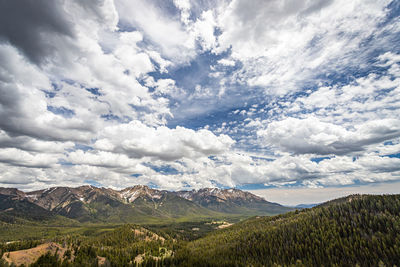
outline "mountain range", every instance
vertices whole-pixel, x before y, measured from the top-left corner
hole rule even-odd
[[[58,219],[82,222],[104,222],[123,223],[132,222],[136,223],[147,222],[156,222],[161,219],[168,220],[202,218],[213,218],[237,215],[270,215],[283,213],[292,210],[279,204],[269,202],[264,199],[253,194],[236,189],[229,189],[207,188],[189,191],[170,191],[153,189],[143,185],[137,185],[120,190],[116,190],[108,188],[100,188],[88,185],[74,188],[70,187],[56,187],[28,192],[24,192],[15,188],[0,188],[0,220],[6,221],[15,220],[41,221]]]

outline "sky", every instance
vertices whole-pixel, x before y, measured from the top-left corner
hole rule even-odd
[[[192,0],[36,0],[0,1],[0,186],[31,190],[55,186],[78,186],[83,184],[119,188],[140,184],[167,190],[186,190],[206,187],[237,188],[254,192],[278,202],[280,194],[286,204],[318,202],[327,196],[322,192],[335,192],[340,195],[348,190],[367,192],[365,188],[380,187],[383,193],[400,193],[400,2],[387,0],[234,0],[230,1]],[[301,192],[303,197],[299,200],[293,196]]]

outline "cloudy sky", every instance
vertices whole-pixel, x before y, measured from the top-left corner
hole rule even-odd
[[[234,0],[230,1],[192,0],[53,0],[0,0],[0,186],[15,187],[26,190],[59,185],[77,186],[83,184],[119,188],[139,184],[146,184],[156,188],[174,190],[207,187],[234,187],[261,192],[272,190],[336,190],[377,186],[400,190],[400,105],[400,1],[381,0]]]

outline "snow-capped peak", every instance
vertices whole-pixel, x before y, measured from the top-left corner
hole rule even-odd
[[[120,197],[126,201],[127,202],[131,203],[135,201],[138,198],[142,196],[146,196],[151,198],[154,199],[160,199],[162,196],[161,191],[154,189],[149,188],[148,186],[142,185],[136,185],[132,187],[129,187],[120,191]]]

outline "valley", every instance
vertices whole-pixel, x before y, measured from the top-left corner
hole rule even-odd
[[[87,186],[75,188],[62,187],[26,193],[18,190],[1,188],[0,237],[2,258],[0,266],[8,266],[13,263],[28,266],[255,266],[320,266],[326,263],[339,263],[339,267],[344,265],[375,266],[384,263],[388,266],[398,266],[400,253],[400,218],[398,212],[400,208],[400,195],[373,196],[369,195],[354,195],[320,204],[312,208],[290,209],[237,189],[201,189],[197,191],[172,192],[155,190],[144,186],[136,186],[120,191]]]

